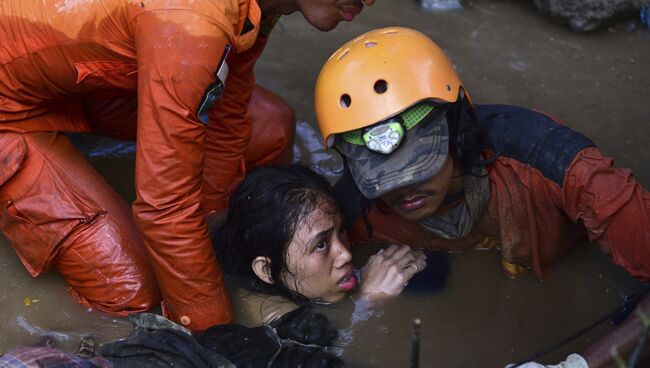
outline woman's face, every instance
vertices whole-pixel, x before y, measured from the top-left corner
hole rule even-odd
[[[299,293],[309,299],[327,302],[336,302],[342,300],[346,294],[356,286],[356,280],[353,275],[352,258],[348,248],[348,241],[345,233],[342,229],[342,220],[341,215],[334,205],[328,201],[320,200],[314,210],[302,219],[298,225],[294,236],[287,249],[286,256],[287,269],[282,276],[284,284],[290,289]]]

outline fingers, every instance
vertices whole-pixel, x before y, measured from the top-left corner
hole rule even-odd
[[[389,247],[385,248],[383,252],[380,251],[383,256],[389,258],[394,258],[396,259],[401,257],[409,253],[411,253],[414,251],[407,245],[401,245],[391,244]],[[378,254],[379,256],[379,251]]]
[[[416,259],[417,260],[426,261],[427,257],[425,253],[421,250],[417,249],[418,250],[414,250],[411,252],[415,255]]]
[[[412,252],[409,252],[405,254],[398,258],[393,257],[394,261],[395,259],[395,264],[398,269],[401,270],[405,268],[410,264],[411,264],[416,261],[416,257],[415,256]]]
[[[425,269],[427,265],[425,260],[418,260],[406,266],[403,271],[404,274],[407,278],[409,280],[416,274],[421,271]]]
[[[389,258],[394,260],[396,265],[403,268],[412,263],[417,262],[426,261],[426,255],[420,250],[416,250],[412,249],[407,245],[403,245],[399,246],[394,244],[386,248],[382,253],[381,251],[377,253],[378,257],[380,255],[387,259]]]
[[[389,258],[393,256],[395,252],[397,252],[401,247],[395,244],[391,244],[390,246],[381,250],[377,253],[377,255],[381,255],[385,257]]]

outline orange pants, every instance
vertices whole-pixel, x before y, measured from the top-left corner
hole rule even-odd
[[[0,228],[29,272],[35,276],[54,268],[63,275],[73,296],[84,305],[117,315],[147,310],[159,303],[160,295],[151,266],[148,261],[142,238],[132,220],[130,206],[119,196],[70,143],[66,136],[57,132],[40,132],[26,133],[0,132],[0,204]],[[295,121],[293,112],[280,97],[258,86],[253,93],[247,113],[252,122],[253,132],[246,155],[247,168],[265,164],[291,161]],[[124,131],[116,130],[111,136],[128,136],[136,124],[123,124]],[[122,117],[124,122],[135,116],[135,109],[124,109]],[[120,117],[115,116],[117,129]]]

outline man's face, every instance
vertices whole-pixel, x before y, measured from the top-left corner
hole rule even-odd
[[[360,0],[296,0],[301,11],[308,22],[316,28],[322,31],[328,31],[336,27],[339,22],[343,20],[348,21],[352,21],[362,10],[365,4]],[[372,5],[375,0],[366,0],[365,5]]]
[[[397,215],[409,221],[418,221],[432,215],[439,207],[449,190],[452,181],[454,169],[453,160],[449,154],[446,160],[437,175],[425,181],[397,189],[384,194],[381,197],[391,208]]]

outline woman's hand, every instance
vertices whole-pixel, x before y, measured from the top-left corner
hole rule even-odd
[[[393,244],[370,257],[367,263],[361,270],[361,285],[360,287],[361,297],[372,300],[379,300],[387,297],[399,295],[403,289],[414,275],[426,267],[426,257],[422,251],[412,249],[406,245],[397,246]]]

